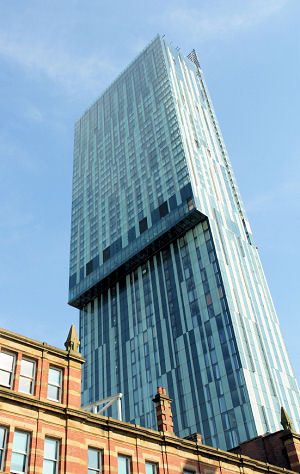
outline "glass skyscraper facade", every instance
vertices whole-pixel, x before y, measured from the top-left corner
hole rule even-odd
[[[299,393],[280,330],[275,311],[240,195],[198,60],[194,50],[187,58],[158,35],[84,114],[75,124],[73,194],[71,236],[69,303],[80,309],[80,328],[81,350],[87,361],[84,366],[82,391],[84,404],[123,392],[123,419],[152,428],[157,428],[152,399],[158,385],[164,386],[173,400],[174,431],[182,437],[197,431],[203,435],[204,443],[226,449],[259,434],[280,429],[280,407],[284,405],[299,432]],[[108,414],[117,417],[112,406]]]

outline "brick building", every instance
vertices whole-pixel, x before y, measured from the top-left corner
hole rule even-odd
[[[151,474],[200,473],[208,474],[219,473],[239,473],[243,472],[272,473],[287,472],[283,467],[270,465],[266,460],[256,460],[239,453],[226,452],[202,445],[201,435],[196,434],[186,439],[178,438],[173,431],[171,402],[164,389],[160,387],[154,399],[158,425],[157,431],[87,412],[80,407],[81,377],[81,366],[84,361],[78,351],[79,342],[73,326],[66,342],[66,351],[54,347],[5,330],[0,330],[0,471],[5,473],[52,474],[116,473],[123,474]],[[299,436],[287,427],[280,436],[287,458],[287,467],[299,472],[299,453],[296,446]]]
[[[242,443],[230,451],[238,454],[245,455],[258,460],[288,469],[300,472],[300,467],[299,463],[300,455],[300,435],[296,433],[293,429],[292,423],[283,407],[281,410],[281,423],[284,429],[273,433],[267,433]]]

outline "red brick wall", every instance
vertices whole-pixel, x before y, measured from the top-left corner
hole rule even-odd
[[[282,439],[283,430],[272,434],[258,437],[243,443],[237,447],[232,449],[231,452],[237,453],[251,457],[252,459],[256,459],[260,461],[268,463],[288,469],[290,469],[290,466],[287,454]]]
[[[55,438],[60,442],[59,470],[60,474],[87,474],[88,447],[99,449],[103,454],[103,474],[117,473],[118,453],[130,457],[132,474],[145,474],[145,461],[157,463],[159,474],[180,474],[184,469],[199,474],[239,474],[243,472],[278,474],[278,468],[229,453],[202,445],[200,435],[194,434],[195,441],[177,438],[173,432],[171,401],[161,386],[155,399],[160,432],[104,417],[87,413],[80,408],[81,370],[82,358],[37,342],[35,347],[33,340],[27,344],[25,339],[14,334],[12,339],[4,340],[0,333],[0,344],[16,354],[17,360],[13,389],[0,387],[0,425],[7,427],[8,435],[4,472],[9,473],[11,460],[14,430],[22,430],[30,434],[30,448],[28,474],[42,474],[45,437]],[[283,442],[280,438],[280,433],[264,438],[260,437],[248,443],[243,443],[238,452],[259,460],[287,467],[282,461]],[[37,361],[35,390],[34,395],[28,395],[17,392],[20,369],[20,363],[23,351],[25,355]],[[47,400],[48,371],[50,365],[61,368],[64,374],[62,398],[61,402]],[[286,447],[296,467],[300,454],[300,444],[290,443],[286,439]]]

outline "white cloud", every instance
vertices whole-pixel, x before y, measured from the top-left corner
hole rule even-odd
[[[202,10],[201,6],[196,9],[177,8],[170,11],[169,19],[176,28],[183,29],[188,32],[189,37],[193,37],[199,39],[206,39],[218,36],[222,36],[238,30],[245,30],[254,27],[266,19],[279,12],[286,4],[288,0],[254,0],[250,2],[241,1],[236,9],[227,8],[227,3],[225,8],[216,14],[212,12],[208,15],[207,11]]]
[[[43,75],[65,87],[71,93],[77,93],[81,90],[92,90],[102,82],[104,78],[116,74],[117,68],[108,61],[100,58],[95,55],[81,57],[77,54],[76,56],[65,50],[58,45],[50,44],[24,37],[22,39],[2,31],[0,34],[0,55],[6,59],[17,64],[25,70],[28,74],[36,76]]]

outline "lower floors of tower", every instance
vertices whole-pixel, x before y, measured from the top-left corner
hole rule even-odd
[[[255,371],[260,377],[260,365],[253,356],[253,373],[249,375],[241,356],[241,344],[247,345],[246,341],[239,340],[239,333],[234,326],[230,305],[224,286],[224,276],[220,267],[212,234],[208,222],[204,221],[188,232],[184,236],[166,247],[91,301],[80,312],[80,328],[81,350],[87,361],[84,366],[82,386],[83,404],[100,400],[119,392],[123,393],[122,408],[123,420],[156,429],[156,419],[151,398],[155,393],[157,386],[163,386],[174,400],[172,408],[175,433],[183,437],[195,432],[201,433],[206,444],[225,449],[229,449],[258,434],[257,424],[254,420],[253,405],[258,410],[264,432],[279,429],[275,423],[279,419],[280,399],[275,413],[268,400],[255,386]],[[117,418],[117,407],[111,406],[106,414]]]

